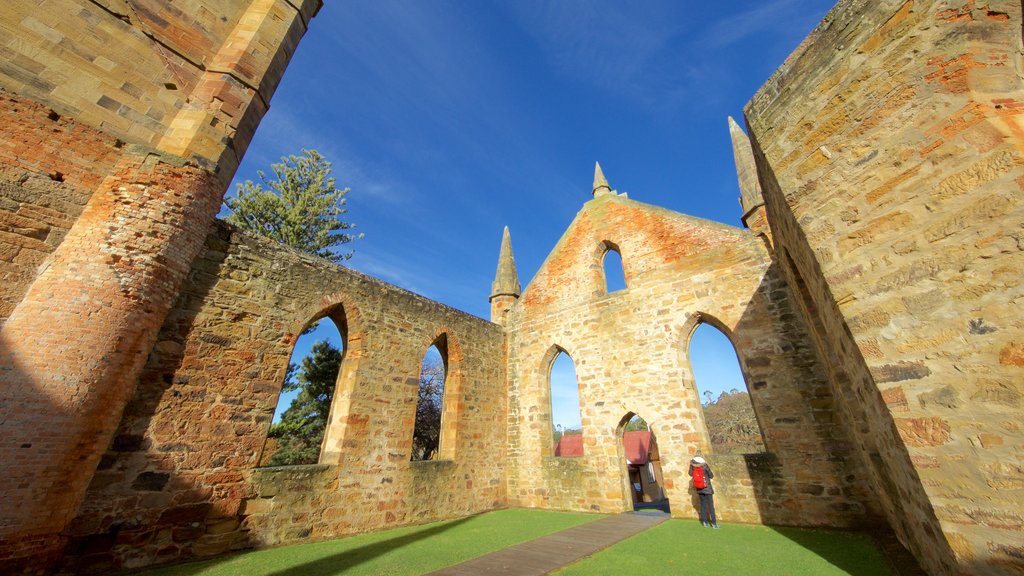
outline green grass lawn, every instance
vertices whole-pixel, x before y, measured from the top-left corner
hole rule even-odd
[[[703,576],[756,574],[760,576],[827,576],[831,575],[882,576],[891,574],[880,553],[868,536],[855,533],[746,525],[724,525],[718,530],[701,527],[696,520],[670,520],[556,572],[557,576],[621,576],[625,574],[694,574]]]
[[[383,531],[336,540],[268,549],[145,571],[142,576],[360,576],[417,576],[556,531],[605,517],[600,515],[517,509],[501,510],[467,518]],[[825,576],[833,575],[880,576],[891,574],[869,537],[857,533],[727,524],[718,530],[703,528],[694,520],[670,520],[556,572],[560,576],[597,576],[697,574],[702,576],[755,574],[760,575]]]
[[[422,574],[570,527],[602,518],[601,515],[517,509],[497,511],[462,519],[394,529],[336,540],[267,549],[210,560],[145,571],[143,576],[326,576],[333,575],[360,576],[413,576]]]

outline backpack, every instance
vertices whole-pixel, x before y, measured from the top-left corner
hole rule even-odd
[[[707,481],[705,475],[705,470],[703,466],[699,467],[694,467],[692,475],[693,484],[694,488],[699,490],[707,487]]]

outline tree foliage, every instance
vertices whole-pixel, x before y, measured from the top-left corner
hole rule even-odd
[[[300,366],[290,364],[283,388],[283,392],[300,391],[282,415],[280,422],[272,426],[268,436],[278,440],[277,450],[267,463],[272,466],[306,464],[315,464],[318,460],[343,353],[325,340],[314,343],[309,356],[303,358]]]
[[[739,454],[764,452],[765,448],[759,425],[748,393],[734,389],[728,392],[722,392],[717,400],[712,401],[708,394],[708,401],[704,403],[704,413],[713,451],[717,454]]]
[[[420,373],[416,413],[414,428],[411,460],[430,460],[436,457],[440,439],[445,373],[443,362],[439,359],[428,356],[424,360]]]
[[[344,232],[355,227],[339,218],[348,212],[344,207],[349,189],[335,188],[335,178],[331,176],[331,164],[315,150],[302,150],[302,156],[282,157],[281,162],[271,166],[275,176],[270,180],[262,170],[257,172],[262,184],[248,180],[238,185],[235,198],[227,197],[224,202],[231,213],[224,219],[242,229],[337,263],[350,258],[354,252],[340,253],[337,248],[363,236]]]
[[[638,431],[648,431],[649,427],[645,420],[637,415],[634,415],[627,423],[624,429],[625,432]]]

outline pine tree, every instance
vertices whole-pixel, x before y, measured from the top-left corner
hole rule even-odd
[[[326,426],[342,356],[342,352],[326,341],[318,341],[313,345],[310,355],[304,358],[300,366],[291,365],[283,387],[284,392],[299,390],[298,394],[282,415],[280,422],[272,426],[268,436],[278,439],[278,447],[268,464],[273,466],[317,463]]]
[[[355,227],[339,218],[348,212],[344,207],[349,188],[338,190],[331,174],[331,164],[315,150],[302,150],[302,156],[290,156],[271,166],[276,178],[270,180],[262,170],[257,173],[263,185],[248,180],[238,185],[235,197],[225,199],[224,204],[230,211],[225,220],[242,229],[337,263],[349,259],[354,252],[340,253],[337,248],[363,236],[344,232]]]

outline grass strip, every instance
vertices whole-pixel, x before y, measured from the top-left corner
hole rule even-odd
[[[745,525],[724,525],[718,530],[703,527],[695,520],[670,520],[647,531],[641,533],[555,572],[559,576],[621,576],[625,574],[698,574],[702,576],[753,574],[761,576],[828,576],[832,575],[867,576],[881,576],[891,574],[885,561],[869,536],[861,533]]]
[[[140,573],[145,576],[379,576],[416,576],[574,526],[600,519],[601,515],[520,509],[506,509],[466,518],[381,531],[335,540],[273,548],[150,570]]]

